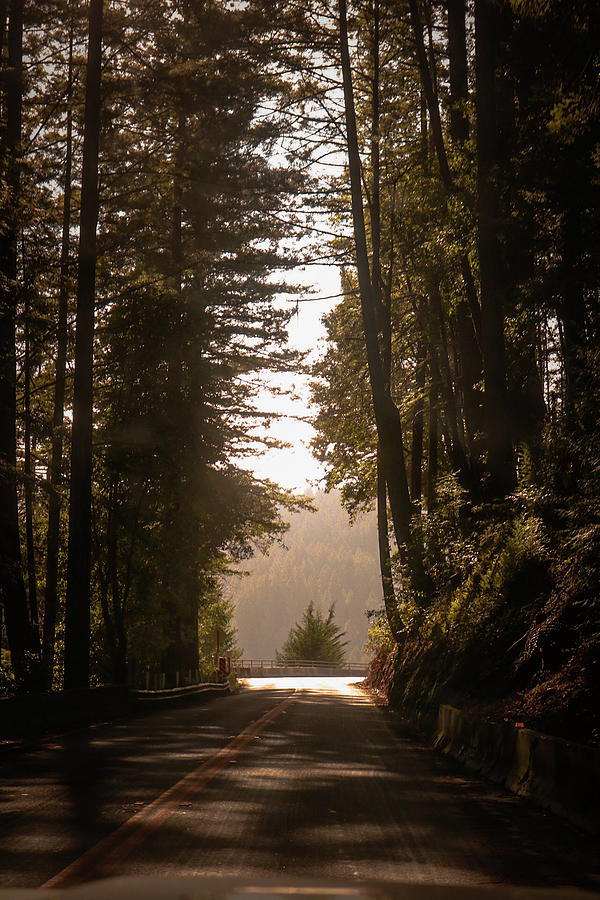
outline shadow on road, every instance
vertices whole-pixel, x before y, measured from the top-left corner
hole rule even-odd
[[[13,767],[12,786],[4,781],[0,868],[15,885],[40,884],[226,744],[249,722],[296,689],[294,702],[196,795],[179,806],[125,861],[117,874],[176,875],[286,876],[451,884],[600,887],[600,862],[594,841],[528,804],[472,776],[417,742],[394,732],[385,716],[357,688],[314,681],[309,684],[250,687],[242,694],[203,708],[176,709],[140,720],[61,739],[60,748],[41,751]],[[29,784],[37,799],[24,813],[14,783],[24,792]]]

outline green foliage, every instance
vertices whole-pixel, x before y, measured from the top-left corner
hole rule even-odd
[[[329,662],[335,665],[342,665],[345,658],[344,648],[347,642],[342,641],[344,634],[334,622],[335,611],[333,603],[329,608],[327,616],[314,608],[314,604],[311,599],[302,617],[301,622],[294,625],[281,649],[277,651],[276,658],[279,663],[288,663],[305,660]]]
[[[226,640],[220,648],[220,653],[225,656],[230,654],[233,660],[240,659],[243,650],[237,645],[237,630],[232,623],[234,612],[234,606],[232,602],[223,597],[216,583],[213,587],[213,594],[204,597],[200,608],[198,625],[199,631],[199,664],[201,672],[208,673],[214,671],[214,658],[216,647],[214,634],[217,628],[226,633]]]
[[[16,688],[14,676],[8,663],[6,666],[3,662],[0,666],[0,696],[11,695],[14,693]]]
[[[548,541],[543,522],[530,510],[511,519],[491,521],[470,543],[470,565],[465,565],[460,583],[446,594],[446,612],[438,621],[459,641],[471,641],[473,634],[484,630],[489,621],[500,616],[504,606],[520,607],[531,605],[547,586]]]
[[[353,518],[359,511],[371,508],[376,487],[376,436],[365,352],[362,340],[356,339],[361,329],[359,298],[354,293],[355,283],[345,272],[342,279],[343,287],[350,292],[346,299],[324,318],[328,341],[326,355],[313,366],[312,399],[318,410],[315,422],[316,434],[312,442],[313,453],[326,467],[326,482],[328,490],[334,488],[341,492],[342,502]]]
[[[392,635],[387,617],[384,612],[373,611],[370,617],[371,623],[368,628],[367,637],[365,644],[365,651],[372,657],[376,657],[393,649],[396,645]]]

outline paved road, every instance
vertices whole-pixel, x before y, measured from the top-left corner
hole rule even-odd
[[[569,886],[600,890],[600,861],[595,842],[526,803],[486,784],[398,731],[394,721],[346,678],[284,678],[271,681],[253,679],[238,695],[158,712],[132,721],[97,727],[46,741],[24,753],[4,752],[0,758],[0,885],[5,888],[69,885],[112,875],[225,875],[261,879],[272,876],[418,882],[423,884]]]

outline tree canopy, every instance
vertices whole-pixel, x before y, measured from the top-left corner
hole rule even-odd
[[[255,479],[242,462],[261,448],[260,425],[269,418],[256,404],[260,373],[290,370],[298,364],[297,354],[286,346],[289,312],[275,301],[296,254],[283,242],[295,225],[294,200],[305,178],[299,168],[277,164],[273,152],[283,126],[278,114],[264,115],[288,90],[285,76],[274,63],[272,21],[260,3],[151,3],[31,4],[21,0],[3,6],[2,170],[0,412],[2,423],[0,594],[12,672],[20,689],[135,679],[148,666],[161,670],[171,684],[198,671],[198,615],[204,604],[213,604],[221,572],[285,532],[283,513],[299,503],[275,485]]]
[[[311,7],[340,87],[329,103],[348,163],[329,206],[340,233],[334,251],[347,250],[343,302],[327,317],[328,345],[324,358],[316,364],[313,395],[318,405],[315,451],[326,465],[328,485],[340,489],[349,510],[377,504],[384,615],[391,644],[399,647],[396,690],[418,692],[418,684],[490,694],[530,689],[532,710],[543,693],[547,707],[564,706],[570,667],[581,667],[582,677],[573,688],[583,706],[591,701],[600,610],[592,567],[574,579],[574,554],[590,560],[597,528],[594,471],[597,442],[598,266],[599,106],[591,100],[600,65],[595,38],[600,23],[597,4],[494,2],[339,2]],[[590,657],[574,649],[581,635]],[[329,69],[319,88],[328,92]]]

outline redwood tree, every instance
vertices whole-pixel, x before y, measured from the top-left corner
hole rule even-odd
[[[16,436],[16,317],[19,295],[17,245],[21,171],[23,48],[23,0],[11,0],[8,9],[7,55],[4,70],[4,141],[0,149],[2,172],[5,182],[2,207],[2,227],[0,231],[0,598],[4,611],[5,622],[13,669],[17,682],[22,688],[28,684],[35,645],[23,579],[17,503]]]
[[[95,310],[96,234],[98,215],[98,164],[101,98],[101,63],[103,0],[90,0],[89,12],[82,182],[78,262],[76,335],[70,492],[65,639],[65,687],[86,687],[89,683],[90,622],[92,437],[94,314]]]

